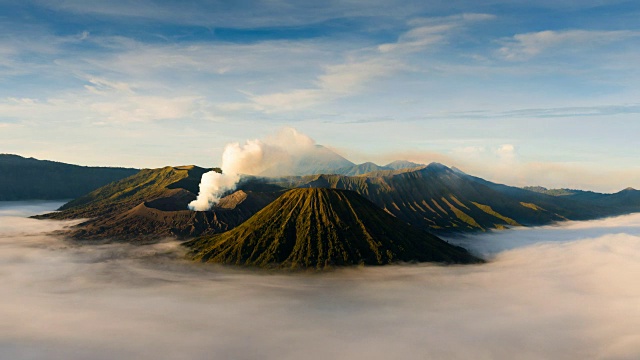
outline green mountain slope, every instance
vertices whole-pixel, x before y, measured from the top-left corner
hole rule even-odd
[[[462,177],[466,179],[486,186],[507,196],[520,199],[524,202],[533,202],[541,206],[555,209],[556,212],[571,220],[587,220],[600,217],[620,215],[640,211],[640,192],[632,188],[628,188],[617,193],[612,194],[608,194],[579,190],[551,191],[551,195],[514,187],[493,183],[483,179],[469,175],[463,173]]]
[[[197,180],[208,170],[194,166],[182,167],[168,167],[158,169],[144,169],[134,175],[116,182],[111,183],[92,192],[69,202],[60,208],[61,212],[50,215],[54,218],[86,218],[99,216],[132,208],[145,201],[149,201],[174,195],[170,190],[181,188],[191,193],[197,192]],[[188,198],[175,206],[186,209]]]
[[[432,235],[410,226],[385,212],[354,192],[330,189],[295,189],[287,192],[242,224],[231,231],[216,235],[197,238],[184,244],[191,249],[191,257],[198,261],[264,267],[299,268],[312,268],[321,269],[334,266],[363,264],[374,265],[413,261],[428,261],[450,263],[472,263],[480,261],[465,250],[447,243]]]
[[[59,212],[42,215],[36,218],[63,219],[74,219],[91,218],[71,230],[70,235],[79,239],[105,239],[148,241],[167,236],[184,237],[226,231],[243,222],[272,201],[279,195],[277,187],[262,185],[254,191],[248,186],[246,191],[238,191],[224,198],[212,211],[196,212],[187,209],[187,204],[196,198],[198,186],[202,174],[210,170],[193,166],[181,166],[156,169],[145,169],[133,176],[107,185],[62,206]]]
[[[640,191],[631,188],[627,188],[616,193],[610,194],[603,194],[586,191],[576,191],[568,197],[575,202],[586,204],[595,204],[598,206],[613,210],[621,214],[631,212],[638,211],[638,204],[640,204]]]
[[[568,219],[580,220],[613,215],[633,211],[640,211],[640,202],[633,202],[633,196],[627,196],[624,207],[611,201],[609,205],[602,201],[579,201],[566,196],[560,197],[552,196],[489,182],[449,168],[441,164],[434,163],[424,168],[393,173],[371,174],[354,177],[335,175],[320,175],[286,179],[278,183],[292,187],[335,188],[356,191],[392,215],[415,226],[432,231],[449,232],[479,231],[521,225],[540,225]]]
[[[0,154],[0,201],[38,199],[43,200],[76,198],[102,186],[137,173],[138,169],[101,167],[88,167],[23,157],[9,154]]]

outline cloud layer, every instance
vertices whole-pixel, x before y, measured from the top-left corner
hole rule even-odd
[[[66,224],[32,220],[21,217],[54,205],[24,207],[15,203],[0,209],[0,273],[4,291],[0,301],[0,355],[14,359],[40,358],[91,359],[135,358],[264,358],[293,359],[422,357],[491,359],[516,357],[525,359],[636,358],[640,355],[640,313],[637,306],[640,296],[635,274],[640,272],[640,215],[588,222],[488,234],[464,240],[476,250],[493,258],[489,264],[474,266],[401,266],[344,270],[322,275],[295,275],[261,274],[218,267],[193,265],[180,260],[181,250],[172,241],[151,246],[110,245],[76,246],[45,234]]]

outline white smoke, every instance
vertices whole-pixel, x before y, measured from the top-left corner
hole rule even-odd
[[[233,143],[226,145],[222,158],[222,174],[212,171],[204,174],[199,185],[200,191],[197,198],[189,204],[189,209],[197,211],[206,211],[216,204],[226,192],[234,189],[240,180],[242,175],[259,175],[264,176],[291,175],[295,173],[295,166],[300,159],[316,151],[315,141],[306,135],[299,132],[293,128],[287,127],[282,129],[276,134],[263,140],[247,140],[245,144]]]

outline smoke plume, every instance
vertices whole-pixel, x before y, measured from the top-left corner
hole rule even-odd
[[[302,158],[307,157],[318,151],[314,140],[292,128],[288,127],[282,129],[276,134],[263,140],[247,140],[245,144],[231,143],[226,146],[222,156],[222,174],[213,171],[203,174],[200,185],[200,191],[197,199],[189,203],[189,209],[197,211],[206,211],[216,204],[225,193],[235,188],[242,175],[258,175],[263,176],[292,175],[296,173],[296,166]]]

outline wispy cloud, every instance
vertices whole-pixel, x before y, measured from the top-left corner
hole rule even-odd
[[[496,16],[491,14],[473,13],[445,17],[431,18],[419,18],[409,21],[411,29],[400,35],[396,42],[378,45],[379,52],[404,51],[410,52],[423,50],[426,47],[446,40],[447,35],[454,29],[467,25],[471,22],[494,20]]]
[[[605,31],[583,30],[567,30],[559,31],[547,30],[545,31],[517,34],[511,38],[503,40],[503,46],[498,50],[498,54],[505,59],[514,61],[523,60],[527,60],[548,51],[561,52],[574,51],[582,49],[587,49],[592,50],[597,47],[631,38],[640,36],[640,32],[630,31]]]
[[[507,111],[501,113],[500,116],[505,117],[536,117],[541,118],[580,117],[603,116],[629,114],[636,114],[640,113],[640,104],[629,104],[627,105],[607,105],[593,106],[571,107],[567,107],[540,109],[526,109]]]
[[[617,161],[635,150],[632,138],[620,148],[620,137],[596,122],[626,121],[624,134],[631,133],[633,117],[639,113],[638,26],[633,16],[640,10],[635,3],[618,1],[538,1],[534,12],[525,0],[499,0],[489,3],[404,0],[354,0],[319,3],[283,0],[213,1],[113,1],[107,2],[26,0],[1,2],[0,47],[0,117],[3,124],[0,141],[5,148],[51,154],[56,148],[60,160],[96,164],[108,148],[115,152],[106,161],[118,157],[132,166],[166,165],[170,160],[167,154],[157,155],[157,138],[203,139],[218,135],[217,142],[261,136],[275,126],[294,125],[318,137],[320,143],[344,149],[345,154],[411,150],[451,155],[454,148],[479,146],[492,153],[504,144],[511,144],[530,160],[574,161],[571,148],[586,149],[581,154],[601,154],[600,162]],[[547,142],[534,138],[547,135],[531,131],[533,124],[570,123],[574,121],[590,122],[572,147],[564,147],[568,139],[558,137]],[[209,163],[220,156],[221,148],[197,148],[175,142],[168,146],[177,163]],[[529,151],[522,138],[536,144],[536,153]],[[598,5],[598,11],[584,9]],[[130,155],[139,150],[138,159]],[[469,13],[456,14],[462,8]]]
[[[83,93],[73,93],[43,100],[25,98],[21,99],[9,98],[0,101],[0,113],[4,116],[13,117],[28,122],[48,120],[54,122],[63,123],[74,122],[79,123],[89,121],[96,124],[158,121],[156,120],[184,119],[196,114],[200,117],[204,115],[197,112],[208,111],[201,97],[194,96],[167,97],[152,95],[141,95],[127,92],[121,93],[105,90],[96,90],[94,86],[87,85],[87,90]]]
[[[343,96],[347,96],[356,92],[363,90],[368,81],[386,76],[403,68],[403,64],[392,59],[374,58],[369,60],[326,66],[323,73],[314,80],[314,87],[305,89],[297,89],[290,91],[273,93],[261,95],[253,95],[249,97],[250,102],[249,106],[261,111],[272,112],[295,110],[315,105]]]
[[[497,111],[483,110],[472,110],[460,112],[447,112],[424,114],[417,120],[424,119],[444,119],[448,118],[463,119],[485,119],[508,118],[573,118],[586,117],[609,116],[633,114],[640,114],[640,104],[630,104],[620,105],[606,105],[541,108],[536,108],[520,109]]]
[[[101,2],[90,2],[79,0],[68,0],[56,2],[37,0],[38,4],[57,11],[79,14],[88,14],[116,19],[144,19],[172,24],[197,25],[201,26],[243,28],[285,26],[296,26],[315,24],[337,18],[382,16],[389,17],[403,17],[428,9],[449,8],[449,6],[428,6],[417,1],[395,0],[345,1],[333,1],[320,5],[314,2],[294,1],[249,0],[241,2],[195,0],[188,4],[178,1],[156,1],[142,0],[134,3],[124,0],[114,0],[107,3]],[[247,16],[247,9],[251,9],[251,16]]]
[[[444,40],[446,31],[447,32],[451,30],[456,26],[450,23],[448,24],[418,26],[403,34],[399,38],[397,42],[383,44],[378,47],[379,51],[383,53],[394,51],[418,51],[425,48],[427,46],[438,43]]]
[[[116,92],[129,94],[133,94],[134,92],[131,88],[130,84],[123,82],[118,82],[110,81],[106,79],[94,77],[89,77],[88,82],[92,84],[83,86],[90,92],[95,94],[102,95],[106,94],[110,92]]]
[[[104,78],[90,77],[86,80],[90,83],[84,86],[88,93],[77,104],[87,107],[96,114],[98,119],[97,123],[110,122],[141,122],[187,118],[194,115],[204,100],[202,96],[167,96],[138,94],[134,89],[134,85],[120,81],[112,81]],[[67,103],[74,104],[69,100]]]
[[[290,111],[312,106],[338,98],[351,95],[365,89],[368,82],[399,72],[411,69],[404,59],[406,53],[422,51],[431,46],[444,42],[451,32],[471,22],[494,19],[495,16],[487,14],[463,14],[455,16],[417,19],[409,21],[409,29],[400,35],[395,42],[381,44],[373,48],[367,48],[351,50],[346,62],[323,66],[323,72],[314,79],[310,87],[256,95],[250,93],[249,102],[245,106],[259,111],[270,112]],[[227,104],[227,108],[243,108],[242,104]]]

